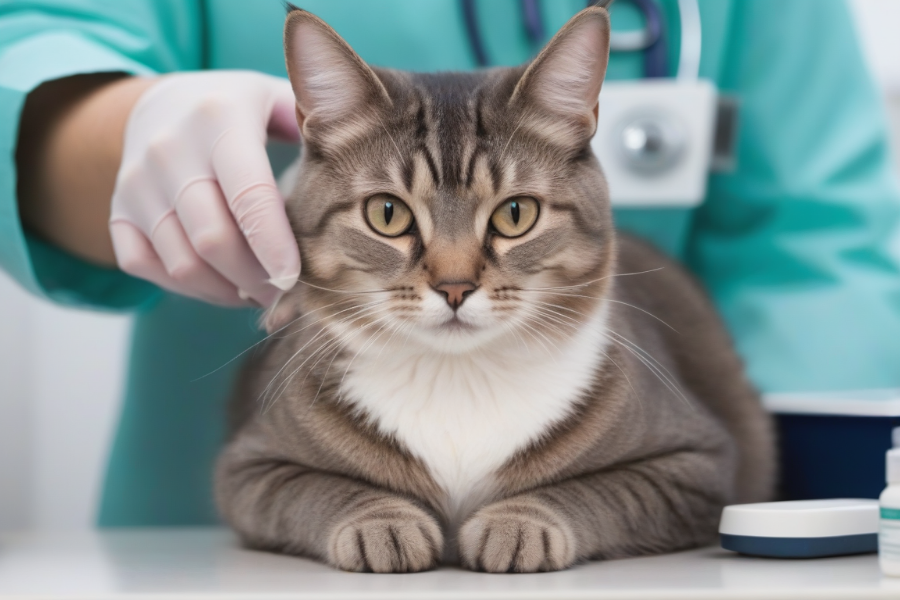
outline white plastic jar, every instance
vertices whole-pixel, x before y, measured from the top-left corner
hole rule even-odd
[[[900,448],[895,448],[887,452],[887,479],[888,485],[879,498],[880,509],[879,544],[879,560],[882,572],[886,575],[900,577]]]

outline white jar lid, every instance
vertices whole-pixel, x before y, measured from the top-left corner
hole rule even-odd
[[[877,500],[865,499],[830,499],[820,500],[789,501],[725,506],[720,523],[719,532],[723,534],[762,537],[791,538],[813,538],[877,533],[879,528],[879,505]]]

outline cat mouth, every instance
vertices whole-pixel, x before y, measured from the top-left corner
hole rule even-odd
[[[476,327],[459,319],[458,315],[454,314],[455,315],[437,327],[438,330],[448,332],[467,332],[476,331]]]

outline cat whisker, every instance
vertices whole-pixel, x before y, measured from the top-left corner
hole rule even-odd
[[[395,327],[391,335],[385,343],[381,347],[376,357],[376,360],[380,358],[384,350],[390,343],[394,337],[402,329],[399,327]],[[409,325],[405,322],[400,325]]]
[[[367,294],[387,292],[390,290],[384,289],[355,291],[351,290],[341,290],[328,288],[316,285],[298,278],[298,282],[313,288],[334,293],[353,294]]]
[[[614,336],[611,340],[616,342],[629,351],[654,373],[657,377],[671,392],[684,401],[687,405],[693,409],[693,405],[687,397],[678,386],[669,370],[645,350],[619,333],[607,328],[606,332]]]
[[[372,302],[361,304],[363,305],[355,305],[318,319],[293,332],[288,335],[295,335],[325,320],[348,311],[360,310],[375,306],[386,301],[381,300],[377,300]],[[240,354],[245,353],[257,345],[270,338],[278,332],[283,330],[290,325],[314,312],[348,301],[350,299],[343,299],[325,306],[303,314],[294,319],[289,323],[264,338]],[[321,332],[315,336],[305,345],[298,350],[286,363],[285,366],[319,336],[323,333]],[[273,376],[276,377],[280,374],[281,370]],[[268,390],[269,386],[267,386],[264,393]]]
[[[316,309],[304,312],[284,326],[273,332],[264,339],[267,339],[282,331],[299,320],[311,316],[312,314],[339,304],[356,301],[351,298],[342,298],[337,301]],[[358,304],[333,313],[327,314],[299,329],[292,332],[278,339],[283,339],[301,332],[310,327],[318,323],[360,306]],[[367,303],[368,306],[382,301],[377,300]]]
[[[294,378],[302,368],[304,364],[316,356],[315,362],[306,369],[306,374],[300,382],[298,387],[302,385],[307,379],[309,375],[319,363],[328,353],[332,351],[332,361],[339,354],[345,342],[339,336],[335,336],[326,342],[312,353],[296,368],[291,373],[279,387],[278,395],[272,402],[271,407],[287,390],[290,386]]]
[[[577,332],[578,328],[576,324],[562,320],[553,314],[540,311],[536,311],[531,313],[533,317],[539,317],[542,321],[541,325],[547,325],[548,323],[560,328],[564,327],[570,329],[572,333]]]
[[[553,309],[541,306],[533,306],[532,309],[537,310],[560,323],[562,323],[577,330],[578,326],[582,325],[581,321],[567,315],[565,315]]]
[[[581,283],[565,286],[561,286],[537,288],[516,288],[517,291],[548,291],[564,289],[574,289],[581,288],[606,279],[618,277],[638,275],[646,274],[659,271],[664,269],[664,267],[660,267],[639,272],[623,273],[617,273],[604,276],[596,279]]]
[[[268,410],[280,398],[290,385],[293,379],[303,366],[314,357],[318,356],[315,362],[307,369],[307,373],[301,383],[303,383],[318,363],[326,356],[326,351],[335,350],[332,360],[335,358],[341,349],[349,340],[344,338],[341,333],[329,332],[334,336],[314,351],[295,368],[275,390],[276,396],[265,410]],[[368,314],[354,318],[353,321],[368,317],[378,312],[371,312]],[[384,308],[381,310],[388,310]]]
[[[379,335],[384,329],[390,325],[390,317],[388,317],[386,321],[376,332],[371,335],[367,341],[354,355],[348,363],[338,385],[339,390],[343,388],[343,384],[348,373],[353,363],[359,355],[361,353],[370,347],[373,342],[375,337]],[[314,398],[313,402],[315,402]]]
[[[677,329],[659,317],[648,311],[642,308],[626,302],[620,300],[610,299],[607,298],[606,301],[614,303],[619,304],[632,308],[641,312],[647,315],[656,320],[667,327],[671,330],[676,333],[680,333]]]
[[[215,369],[191,381],[191,383],[201,380],[217,372],[228,365],[263,343],[272,338],[277,334],[291,326],[299,320],[312,313],[345,302],[352,301],[349,299],[342,299],[322,307],[299,315],[287,323],[276,330],[268,334]]]
[[[544,344],[535,334],[532,328],[528,327],[529,331],[522,332],[528,334],[530,338],[540,345],[543,349],[545,353],[549,353],[548,348]],[[525,326],[524,322],[519,325]]]
[[[536,327],[529,324],[529,320],[535,323],[539,322],[534,318],[533,314],[526,313],[526,317],[520,324],[547,341],[553,348],[556,352],[555,354],[559,357],[560,351],[558,346],[553,342]],[[552,354],[544,344],[535,338],[541,345],[548,354]]]
[[[357,305],[341,311],[338,314],[351,310],[358,311],[353,314],[338,321],[336,324],[343,324],[349,319],[366,310],[371,307],[375,307],[384,301],[376,301],[361,305]],[[320,335],[326,330],[323,329],[306,344],[299,349],[287,362],[289,362],[300,352],[301,352]],[[300,330],[301,331],[310,327],[324,319],[320,319],[310,324],[309,324]]]
[[[620,334],[608,328],[604,332],[617,337],[607,339],[618,344],[630,352],[652,372],[672,393],[677,395],[690,406],[690,402],[673,380],[670,372],[662,364],[641,348]],[[537,314],[558,324],[577,330],[581,323],[572,318],[542,307],[529,306],[533,314]],[[632,383],[623,369],[606,353],[602,352],[623,374],[636,397],[643,408],[642,402]]]
[[[498,163],[502,164],[502,160],[511,142],[519,130],[524,124],[526,120],[524,113],[523,115],[519,117],[518,123],[509,137],[501,152],[497,161]]]
[[[509,322],[509,327],[516,327],[529,329],[529,331],[522,331],[523,334],[528,334],[529,337],[540,345],[546,353],[548,351],[547,347],[538,339],[534,332],[532,328],[528,326],[527,322],[528,315],[525,315],[523,318],[513,322]]]
[[[633,349],[616,339],[610,340],[615,342],[637,358],[662,384],[674,395],[683,401],[690,407],[690,403],[677,387],[668,380],[649,360]]]
[[[581,317],[586,318],[589,316],[588,314],[577,310],[572,308],[557,304],[539,300],[528,300],[529,303],[553,308],[567,311]]]
[[[320,393],[322,388],[327,380],[328,373],[335,360],[343,348],[346,343],[336,339],[329,350],[332,350],[329,364],[321,378],[320,384],[312,401],[308,406],[307,411],[311,410]],[[306,374],[299,384],[299,387],[303,385],[319,363],[326,355],[326,351],[322,351],[318,359],[306,370]]]
[[[393,136],[390,131],[385,124],[381,116],[375,113],[385,133],[389,138],[397,153],[397,157],[402,165],[404,161],[404,158],[402,153]]]
[[[330,333],[334,335],[328,328],[324,328],[318,332],[289,358],[275,374],[263,391],[260,399],[265,412],[266,409],[266,398],[272,385],[279,376],[297,356],[319,338]],[[338,321],[335,325],[340,325],[351,324],[372,314],[376,314],[381,307],[377,306],[384,302],[371,303],[358,307],[356,312]],[[301,367],[313,356],[322,350],[321,346],[317,350],[301,363]],[[284,382],[276,387],[275,394],[282,386]],[[287,379],[288,381],[296,373],[296,369]]]
[[[674,332],[679,333],[674,327],[659,317],[644,309],[624,301],[614,299],[601,296],[593,296],[577,294],[563,293],[556,293],[555,295],[566,297],[574,297],[598,300],[602,300],[627,306],[643,313],[658,321],[670,329]]]
[[[269,382],[265,387],[257,400],[262,406],[264,413],[267,403],[267,399],[271,388],[281,374],[295,358],[301,354],[304,350],[321,337],[326,335],[326,331],[324,328],[319,331],[300,348],[293,353],[284,363],[281,367],[272,377]],[[280,388],[281,384],[279,384],[276,390]]]
[[[618,369],[625,379],[634,396],[637,401],[640,408],[643,412],[645,409],[642,399],[634,387],[630,378],[627,373],[608,353],[603,350],[600,350],[601,355],[607,360],[609,361]]]
[[[329,364],[321,378],[319,386],[316,393],[307,410],[311,410],[320,394],[323,386],[327,380],[330,369],[334,362],[335,358],[339,355],[341,350],[349,340],[345,340],[344,343],[337,346]],[[312,372],[319,361],[318,359],[307,371],[306,375],[301,383],[305,382],[311,372]],[[373,322],[376,323],[384,317],[380,317]]]
[[[530,352],[530,350],[526,344],[525,345],[523,341],[516,330],[516,324],[512,323],[508,321],[503,321],[503,327],[516,338],[516,340],[520,347],[523,351]]]
[[[308,361],[329,349],[334,345],[336,338],[329,338],[327,334],[327,330],[323,329],[322,331],[318,332],[314,338],[305,344],[305,347],[319,338],[323,338],[320,345],[313,351],[292,371],[269,393],[269,389],[275,382],[278,377],[291,362],[299,355],[299,351],[294,354],[279,370],[266,387],[262,401],[262,413],[265,414],[275,403],[289,386],[291,382],[296,375]],[[272,397],[271,401],[267,400],[270,395]]]
[[[407,331],[407,336],[404,342],[404,346],[408,341],[410,335],[411,335],[414,328],[413,324],[407,321],[408,322],[401,323],[401,327],[396,328],[388,340],[379,351],[379,357],[385,346],[390,343],[396,333],[403,331],[404,327]],[[352,364],[352,359],[346,369],[337,388],[338,394],[337,401],[341,401],[343,398],[343,383],[349,369]]]

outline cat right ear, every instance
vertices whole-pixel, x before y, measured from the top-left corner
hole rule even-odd
[[[305,140],[326,138],[330,135],[345,138],[354,131],[353,125],[366,126],[375,108],[390,104],[391,100],[384,86],[373,71],[333,29],[317,16],[293,6],[286,18],[284,40],[287,69],[297,102],[297,121]]]
[[[521,106],[532,118],[525,123],[537,132],[565,146],[580,146],[593,135],[597,125],[598,98],[607,67],[609,54],[610,22],[607,9],[595,6],[580,11],[552,38],[528,67],[518,82],[510,100],[511,104]]]

